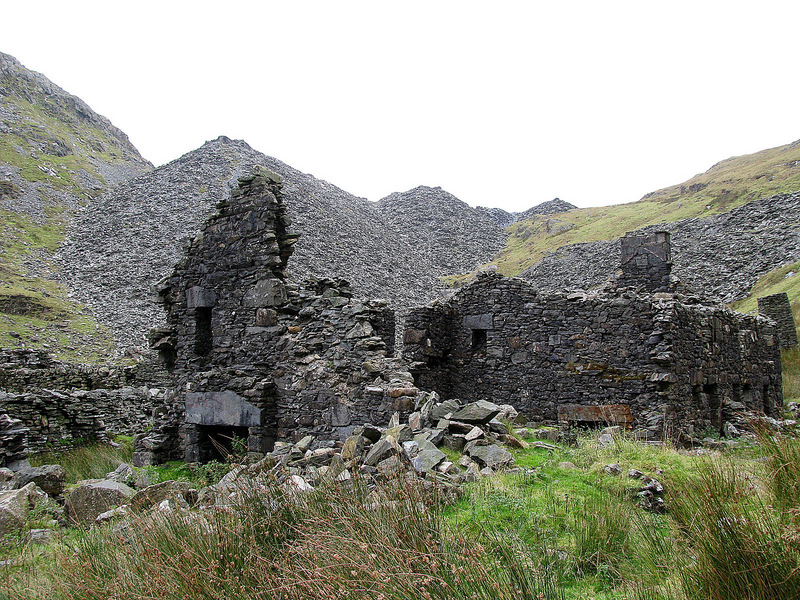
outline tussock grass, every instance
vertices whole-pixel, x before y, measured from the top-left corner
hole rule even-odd
[[[151,514],[117,532],[110,529],[94,529],[70,551],[60,551],[49,568],[53,570],[51,599],[149,599],[174,598],[279,599],[390,598],[558,599],[564,598],[546,563],[514,537],[487,534],[468,538],[447,527],[440,517],[440,501],[435,491],[400,479],[372,493],[358,483],[350,490],[329,486],[308,494],[293,494],[275,482],[242,498],[224,510],[178,515]],[[26,589],[20,575],[11,590],[41,591]],[[41,597],[23,595],[9,590],[8,598]],[[41,585],[37,578],[26,583]]]
[[[30,460],[31,464],[35,466],[50,464],[60,464],[67,472],[67,484],[76,483],[81,480],[90,479],[105,478],[106,474],[115,470],[121,463],[130,463],[132,455],[132,439],[128,437],[119,437],[120,447],[114,447],[107,443],[102,442],[81,444],[62,450],[54,450],[33,455]]]
[[[0,569],[0,599],[19,598],[150,600],[171,598],[258,599],[382,599],[509,598],[653,600],[800,598],[800,440],[763,431],[748,453],[695,455],[669,446],[643,445],[622,435],[603,448],[588,434],[577,446],[517,451],[518,462],[535,466],[467,484],[456,502],[431,483],[400,479],[374,489],[357,478],[350,486],[321,484],[311,493],[295,493],[274,480],[213,511],[144,515],[120,527],[98,527],[86,532],[71,531],[45,551],[24,550],[20,567]],[[624,476],[628,467],[637,469],[664,483],[667,514],[647,513],[638,504],[638,481]],[[623,476],[608,475],[602,467],[614,461],[623,467]]]

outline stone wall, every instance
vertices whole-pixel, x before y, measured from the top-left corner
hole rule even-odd
[[[151,337],[171,366],[177,406],[183,406],[182,444],[188,461],[207,460],[215,454],[210,439],[222,444],[234,437],[245,438],[250,452],[266,453],[278,439],[298,439],[307,434],[330,440],[346,438],[356,424],[371,421],[385,422],[396,409],[412,410],[417,392],[410,374],[391,358],[395,332],[394,314],[383,301],[355,300],[348,284],[342,280],[314,279],[301,286],[285,281],[284,270],[297,236],[290,234],[281,196],[280,177],[262,168],[252,176],[243,178],[230,200],[220,204],[220,212],[210,220],[160,290],[168,315],[168,328]],[[159,460],[158,449],[144,449],[145,437],[139,461]]]
[[[56,360],[44,350],[18,349],[1,348],[0,353],[0,390],[8,392],[26,392],[37,388],[64,390],[75,389],[86,389],[117,388],[127,385],[132,385],[136,378],[134,366],[112,367],[64,363]]]
[[[623,286],[643,286],[648,292],[670,291],[670,276],[672,264],[671,260],[670,233],[661,231],[646,235],[635,235],[630,233],[620,239],[621,261],[621,275],[618,283]]]
[[[572,420],[566,407],[577,405],[603,407],[626,405],[630,411],[613,418],[630,424],[648,438],[707,424],[720,430],[719,414],[720,402],[740,402],[748,408],[773,412],[781,397],[780,359],[771,322],[714,307],[681,305],[672,294],[638,295],[631,291],[603,294],[566,293],[540,294],[526,282],[486,273],[447,302],[412,310],[406,322],[403,355],[409,360],[419,388],[437,390],[442,396],[470,401],[482,399],[511,404],[534,420]]]
[[[49,446],[56,447],[60,444],[89,440],[106,440],[111,433],[132,435],[146,428],[151,419],[154,407],[162,402],[164,391],[147,388],[122,387],[118,389],[76,390],[51,390],[41,389],[20,393],[0,392],[0,413],[6,413],[21,421],[28,430],[28,447],[34,452]]]
[[[137,365],[113,367],[64,363],[54,359],[43,350],[13,349],[0,349],[0,414],[5,413],[21,421],[28,430],[28,446],[34,451],[69,441],[93,439],[105,439],[111,434],[132,434],[145,428],[151,419],[153,409],[165,400],[165,369],[152,357],[146,357]]]
[[[790,302],[787,293],[784,292],[758,298],[758,310],[759,314],[769,318],[776,322],[781,348],[797,347],[798,343],[797,331]]]

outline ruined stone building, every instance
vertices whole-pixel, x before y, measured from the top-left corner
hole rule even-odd
[[[780,351],[773,321],[744,315],[719,307],[682,303],[676,294],[658,290],[669,289],[669,235],[660,234],[622,239],[623,274],[618,289],[604,292],[542,294],[524,281],[486,273],[446,301],[413,310],[407,318],[403,352],[421,389],[435,389],[444,397],[510,403],[533,419],[575,424],[617,423],[630,427],[648,439],[675,435],[680,431],[722,430],[725,411],[740,408],[776,414],[782,403]]]
[[[731,411],[753,410],[776,416],[781,402],[780,338],[775,321],[685,299],[673,291],[668,233],[626,237],[621,241],[622,273],[615,287],[595,292],[540,293],[523,280],[485,273],[448,299],[411,310],[405,325],[402,357],[394,356],[395,316],[384,301],[355,299],[346,281],[316,278],[301,284],[287,281],[284,273],[297,237],[289,232],[279,175],[257,168],[207,222],[170,275],[157,288],[167,314],[167,327],[151,333],[151,343],[161,360],[115,370],[57,365],[44,356],[23,353],[0,356],[0,410],[21,421],[35,447],[63,437],[102,437],[107,430],[132,433],[136,427],[134,462],[139,465],[179,458],[194,462],[223,458],[240,440],[250,453],[266,453],[278,442],[313,435],[318,445],[346,439],[358,424],[386,424],[397,411],[403,417],[420,406],[426,390],[464,401],[484,400],[513,405],[531,419],[573,425],[622,424],[647,439],[721,429]]]
[[[159,290],[168,314],[168,330],[153,332],[153,347],[159,350],[175,381],[174,405],[168,418],[181,420],[182,447],[187,461],[207,460],[233,438],[244,440],[250,452],[262,453],[272,449],[275,441],[312,434],[321,439],[345,439],[357,423],[388,421],[395,410],[414,406],[407,399],[417,393],[410,375],[392,358],[395,333],[394,314],[383,301],[357,301],[346,282],[318,278],[302,286],[287,282],[283,274],[297,236],[289,233],[278,175],[260,168],[256,175],[240,180],[240,185],[190,245],[185,256]],[[144,440],[138,447],[140,462],[158,461],[179,450],[166,439]]]

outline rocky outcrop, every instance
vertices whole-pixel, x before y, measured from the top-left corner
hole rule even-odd
[[[729,303],[745,297],[760,276],[800,257],[800,193],[771,196],[754,201],[728,212],[703,219],[696,218],[652,226],[634,232],[639,234],[666,231],[671,234],[673,273],[687,286],[703,296]],[[565,246],[550,253],[520,276],[542,290],[587,289],[598,286],[614,275],[619,263],[619,241],[604,241]]]

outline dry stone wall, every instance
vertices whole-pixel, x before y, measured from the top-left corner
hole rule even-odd
[[[163,371],[150,367],[149,372],[139,374],[135,367],[110,367],[62,363],[40,350],[2,349],[0,353],[0,414],[5,413],[20,421],[28,431],[27,444],[33,451],[77,440],[106,439],[110,432],[132,435],[146,427],[151,420],[154,407],[164,401],[165,388],[153,387],[153,380],[163,382]],[[162,375],[156,378],[156,371]]]
[[[741,315],[716,307],[682,305],[673,294],[638,295],[630,290],[607,294],[561,293],[541,294],[524,281],[485,273],[472,285],[463,289],[448,301],[413,310],[407,319],[403,355],[414,363],[410,367],[420,388],[434,389],[444,396],[469,401],[484,399],[500,404],[511,404],[534,420],[571,420],[564,407],[627,405],[633,426],[645,437],[656,437],[705,424],[721,429],[720,410],[724,403],[738,402],[754,410],[774,411],[781,398],[780,358],[771,321]]]
[[[797,331],[790,302],[787,293],[783,292],[762,297],[757,300],[759,314],[772,319],[776,322],[782,348],[796,347],[798,343]]]

